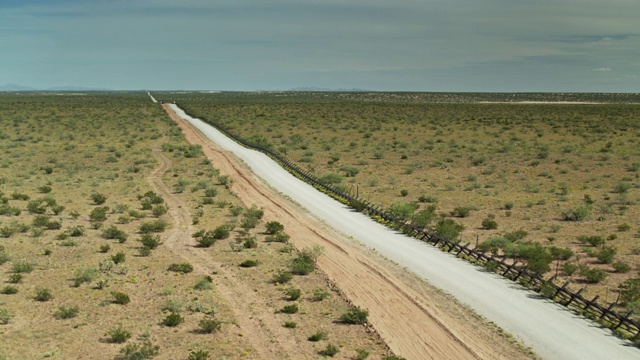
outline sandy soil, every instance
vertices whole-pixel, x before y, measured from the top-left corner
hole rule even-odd
[[[223,174],[228,174],[234,179],[230,189],[248,206],[254,204],[263,208],[265,221],[276,220],[284,224],[288,232],[294,235],[294,245],[299,248],[316,244],[324,247],[326,253],[319,259],[318,266],[352,303],[369,310],[369,323],[395,353],[408,359],[515,359],[528,357],[520,349],[479,317],[439,291],[409,275],[402,273],[401,269],[359,245],[355,241],[336,231],[312,216],[306,211],[266,185],[233,155],[220,149],[172,111],[168,105],[163,105],[171,117],[180,126],[188,142],[201,145],[205,154]],[[238,326],[255,331],[247,333],[262,358],[280,358],[284,353],[295,354],[296,349],[283,341],[284,337],[278,337],[279,323],[269,324],[271,314],[258,313],[251,317],[237,316],[247,322]],[[192,240],[188,237],[189,229],[176,228],[167,243],[185,258],[213,266],[208,259],[198,257],[198,252],[189,246]],[[185,226],[189,226],[189,216],[182,204],[170,204],[174,219]],[[251,301],[250,292],[235,283],[220,288],[221,293],[230,292],[247,295],[242,301]],[[169,191],[157,182],[157,189],[169,200]],[[261,327],[250,321],[267,324]],[[247,306],[238,306],[236,310],[240,311]]]

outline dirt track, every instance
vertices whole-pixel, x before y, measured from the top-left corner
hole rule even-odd
[[[265,221],[276,220],[284,224],[298,248],[317,244],[325,247],[325,253],[319,260],[319,267],[340,289],[351,302],[368,310],[370,323],[395,353],[408,359],[479,359],[494,358],[514,359],[526,357],[516,347],[487,326],[481,319],[443,294],[406,274],[402,274],[398,268],[358,245],[350,239],[327,226],[256,178],[249,169],[231,154],[220,149],[172,111],[168,105],[162,105],[171,117],[181,128],[188,142],[201,145],[206,156],[224,174],[230,175],[233,180],[231,190],[248,206],[255,204],[264,209]],[[262,358],[279,358],[285,354],[294,355],[296,349],[285,343],[276,328],[264,327],[240,323],[239,327],[258,330],[246,333]],[[168,245],[184,257],[197,259],[199,264],[214,266],[209,259],[200,257],[193,249],[188,229],[179,228],[189,225],[189,214],[184,212],[186,208],[183,204],[170,204],[174,221],[181,225],[177,226]],[[220,292],[231,291],[237,294],[242,292],[241,284],[229,284]],[[156,183],[157,190],[170,198],[168,190],[160,183]],[[259,315],[246,321],[256,321],[261,317]],[[262,314],[266,319],[270,314]]]

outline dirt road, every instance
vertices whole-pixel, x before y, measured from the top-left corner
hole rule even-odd
[[[224,151],[176,114],[173,105],[163,105],[171,117],[180,126],[188,142],[202,145],[205,154],[223,174],[229,175],[234,179],[230,189],[248,206],[255,204],[264,209],[265,221],[276,220],[284,224],[288,232],[293,235],[294,245],[299,248],[316,244],[325,247],[325,254],[319,259],[318,266],[353,303],[368,310],[370,323],[395,353],[408,359],[508,359],[527,358],[517,347],[484,323],[480,318],[438,291],[405,275],[416,286],[410,286],[398,276],[399,269],[364,248],[343,234],[334,230],[303,209],[274,190],[257,177],[231,153]]]

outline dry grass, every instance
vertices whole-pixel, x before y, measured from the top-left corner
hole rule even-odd
[[[435,203],[440,216],[450,217],[456,206],[473,209],[467,217],[453,219],[466,227],[459,238],[463,242],[480,242],[518,230],[528,233],[524,240],[572,250],[576,254],[567,261],[575,264],[604,270],[608,278],[597,284],[588,284],[578,270],[572,277],[562,273],[563,261],[553,262],[547,276],[555,275],[556,264],[559,268],[557,283],[571,282],[574,290],[586,286],[586,297],[599,295],[602,303],[614,302],[618,295],[617,286],[628,278],[637,277],[636,269],[640,261],[640,244],[636,219],[640,216],[638,181],[640,170],[639,130],[634,118],[640,109],[637,104],[507,104],[433,103],[417,94],[303,94],[289,93],[235,94],[164,94],[159,97],[177,101],[193,113],[219,122],[238,135],[270,146],[319,176],[333,175],[339,179],[339,186],[372,202],[390,208],[393,204],[416,203],[419,210]],[[631,270],[625,273],[615,272],[611,264],[601,264],[589,252],[594,249],[578,241],[579,236],[597,236],[606,239],[606,245],[616,248],[615,262],[626,263]],[[588,217],[582,221],[563,221],[564,213],[581,207],[589,207]],[[497,222],[497,230],[484,230],[481,223],[489,217]],[[597,97],[589,96],[588,101],[599,101]]]
[[[8,324],[0,324],[0,354],[9,358],[59,357],[64,358],[113,358],[128,344],[149,340],[158,346],[161,358],[185,358],[191,350],[207,350],[212,358],[257,358],[252,342],[238,324],[237,315],[251,317],[250,309],[238,308],[237,299],[224,297],[218,290],[218,284],[232,278],[255,292],[261,307],[274,311],[289,303],[282,291],[292,286],[302,290],[302,297],[296,301],[302,311],[292,315],[272,315],[278,322],[295,321],[298,327],[288,330],[290,338],[275,341],[295,341],[303,353],[316,353],[320,348],[305,340],[317,328],[327,332],[332,343],[340,343],[342,354],[355,354],[355,348],[363,348],[378,356],[386,353],[385,345],[363,327],[347,327],[333,322],[348,308],[347,302],[334,292],[322,275],[316,272],[304,277],[296,276],[286,287],[272,284],[270,279],[277,270],[286,269],[294,253],[281,252],[282,243],[265,243],[264,224],[260,222],[247,233],[255,237],[257,248],[239,249],[236,242],[243,217],[232,210],[241,206],[239,200],[219,183],[216,171],[196,149],[187,147],[179,131],[158,105],[153,104],[142,94],[45,95],[27,94],[3,94],[0,98],[0,152],[0,189],[7,205],[22,211],[18,216],[0,215],[0,227],[16,230],[0,243],[11,259],[0,265],[0,282],[17,288],[17,294],[0,294],[0,309],[11,316]],[[166,271],[170,264],[190,261],[179,257],[164,243],[141,257],[140,228],[142,224],[163,219],[172,228],[174,219],[157,209],[144,209],[142,195],[151,190],[148,175],[159,165],[151,150],[163,148],[164,154],[172,163],[161,179],[186,206],[183,211],[189,212],[198,223],[196,228],[211,230],[223,224],[235,223],[231,237],[201,250],[217,267],[197,266],[193,272],[184,274]],[[61,225],[59,229],[46,230],[32,225],[38,215],[27,212],[29,202],[38,199],[55,199],[55,204],[65,208],[46,207],[45,216]],[[199,322],[211,316],[222,323],[220,331],[202,335]],[[115,344],[106,332],[119,328],[129,331],[133,337],[125,344]],[[170,308],[179,311],[185,321],[176,327],[161,326]],[[22,273],[23,279],[18,284],[6,284],[15,273],[14,264],[32,264],[33,271]],[[106,218],[100,227],[89,215],[100,206],[107,206]],[[104,233],[111,225],[124,232],[127,240],[107,239]],[[37,289],[48,289],[53,297],[43,302],[34,300]],[[312,294],[318,289],[332,295],[324,301],[312,301]],[[211,204],[204,204],[206,188],[218,190]],[[237,265],[248,259],[257,259],[258,267],[244,268]],[[118,305],[114,292],[128,295],[130,302]],[[105,203],[97,206],[94,194],[106,195]],[[118,253],[124,254],[124,261],[116,265],[111,262]],[[209,275],[212,284],[193,287]],[[77,316],[64,316],[76,306]],[[161,241],[167,242],[166,232],[160,232]]]

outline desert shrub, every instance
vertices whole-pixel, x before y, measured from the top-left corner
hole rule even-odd
[[[358,360],[364,360],[368,358],[370,354],[368,350],[358,348],[356,349],[355,350],[357,355],[356,355],[355,359]]]
[[[243,247],[246,249],[248,249],[257,248],[258,244],[256,239],[255,236],[246,236],[244,239],[243,243]]]
[[[105,206],[101,207],[97,207],[93,208],[89,215],[89,217],[90,221],[95,222],[102,222],[106,220],[107,218],[107,213],[109,209],[109,207]]]
[[[562,219],[565,221],[582,221],[587,219],[591,214],[591,208],[587,206],[580,206],[576,208],[568,210],[562,214]]]
[[[340,320],[342,323],[349,324],[363,324],[367,322],[368,312],[358,306],[354,306],[349,309],[347,313],[341,315]]]
[[[132,334],[128,331],[120,326],[107,330],[106,336],[108,336],[111,343],[115,343],[120,344],[125,342],[129,339],[131,338]]]
[[[283,325],[286,328],[293,329],[297,327],[297,323],[293,321],[285,321]]]
[[[632,184],[622,181],[624,182],[619,182],[614,188],[612,192],[620,194],[623,194],[628,192],[628,190],[632,188]]]
[[[411,218],[414,212],[418,209],[419,205],[414,202],[405,203],[407,202],[395,202],[388,209],[390,214],[394,217],[401,220],[406,220]]]
[[[86,283],[92,282],[95,278],[97,276],[98,272],[96,269],[92,268],[88,267],[90,268],[83,268],[77,269],[74,275],[73,280],[73,286],[78,288],[81,284]]]
[[[300,289],[293,288],[289,288],[284,291],[285,295],[287,296],[287,300],[292,301],[294,301],[300,298],[302,293]]]
[[[101,235],[103,238],[110,239],[115,239],[119,241],[117,242],[123,243],[127,241],[128,235],[122,230],[113,225],[112,225],[103,230],[103,231]]]
[[[239,264],[240,267],[248,268],[257,266],[258,264],[259,263],[255,260],[254,260],[248,259],[250,260],[246,260]]]
[[[205,360],[209,359],[210,352],[203,350],[191,350],[188,356],[187,360]]]
[[[227,239],[230,235],[230,230],[228,226],[226,225],[220,225],[213,230],[213,237],[218,240]]]
[[[44,214],[46,211],[45,203],[44,205],[42,199],[35,199],[30,201],[29,201],[27,205],[27,211],[31,214]]]
[[[17,284],[21,282],[22,281],[24,277],[23,275],[18,273],[14,273],[9,276],[8,282],[13,284]]]
[[[140,225],[139,230],[140,233],[159,233],[165,231],[168,225],[168,223],[163,220],[159,219],[154,221],[148,222],[144,222]]]
[[[631,226],[629,224],[625,223],[621,224],[620,223],[617,227],[617,230],[621,232],[625,232],[630,230],[631,228]]]
[[[437,203],[438,201],[437,197],[431,196],[422,195],[418,197],[418,201],[422,203]]]
[[[138,248],[138,250],[139,256],[143,257],[147,257],[151,255],[152,249],[146,246],[145,246]]]
[[[53,297],[50,290],[45,288],[41,288],[37,287],[35,291],[36,291],[34,298],[36,301],[45,302],[53,298]]]
[[[18,288],[15,288],[17,287],[6,285],[8,286],[6,286],[0,290],[0,294],[8,295],[15,294],[18,292]]]
[[[568,262],[566,263],[564,263],[562,267],[562,271],[568,276],[572,276],[579,268],[579,266],[577,264]]]
[[[127,212],[129,216],[135,219],[141,219],[146,217],[146,214],[143,212],[135,210],[131,210]]]
[[[197,282],[194,286],[195,291],[196,290],[209,290],[213,288],[212,283],[212,278],[209,276],[207,276]]]
[[[607,273],[603,270],[595,268],[583,267],[585,268],[581,269],[580,274],[581,275],[585,278],[588,283],[598,283],[602,281],[607,277]]]
[[[145,247],[152,250],[157,248],[158,246],[162,244],[162,242],[159,235],[154,235],[146,233],[141,235],[138,241]]]
[[[159,346],[154,345],[150,340],[146,339],[140,343],[134,343],[126,345],[124,348],[119,351],[122,355],[119,360],[142,360],[149,359],[153,358],[159,354]]]
[[[503,237],[495,237],[486,240],[478,245],[478,249],[485,252],[490,252],[496,254],[499,250],[504,249],[512,243]]]
[[[458,223],[451,219],[441,219],[436,225],[433,230],[437,235],[443,238],[451,240],[456,239],[464,228],[464,226]]]
[[[0,244],[0,265],[2,265],[9,261],[11,258],[11,257],[4,249]]]
[[[269,234],[273,235],[282,232],[284,229],[284,225],[276,221],[271,221],[266,223],[266,232]]]
[[[54,316],[55,318],[60,319],[67,319],[76,317],[79,312],[79,307],[77,306],[60,306]]]
[[[329,293],[321,289],[318,289],[313,292],[312,300],[315,301],[321,301],[329,297]]]
[[[94,193],[91,195],[91,199],[95,205],[101,205],[105,203],[107,199],[108,198],[104,195],[99,193]]]
[[[207,333],[207,334],[215,332],[220,330],[221,328],[222,322],[216,320],[210,317],[206,317],[202,319],[198,322],[200,329],[201,333]]]
[[[33,271],[33,264],[25,259],[20,259],[22,260],[15,261],[12,265],[12,269],[14,273],[29,273]]]
[[[504,234],[503,237],[509,241],[513,242],[524,239],[528,234],[529,233],[522,229],[510,232]]]
[[[317,353],[323,356],[334,357],[339,351],[338,347],[332,344],[327,344],[327,346],[322,350]]]
[[[293,314],[298,312],[299,310],[298,305],[296,304],[289,304],[291,305],[286,305],[277,311],[278,313]]]
[[[274,275],[272,280],[274,283],[281,284],[287,283],[292,280],[293,277],[291,273],[287,271],[281,270]]]
[[[482,221],[482,228],[487,230],[496,229],[497,229],[498,225],[498,223],[494,220],[487,218]]]
[[[626,273],[630,271],[631,270],[631,266],[626,263],[619,261],[616,262],[612,264],[613,267],[615,272],[618,273]]]
[[[314,262],[307,258],[302,257],[298,257],[293,259],[290,266],[291,273],[297,275],[307,275],[315,270],[315,262]]]
[[[567,248],[560,248],[555,246],[551,246],[549,250],[553,258],[557,260],[561,260],[565,261],[571,258],[574,254],[574,253],[571,249]]]
[[[124,305],[128,304],[130,301],[130,297],[126,294],[121,292],[113,291],[111,294],[113,299],[113,303],[117,304]]]
[[[193,271],[193,266],[187,262],[182,262],[184,263],[175,263],[171,264],[168,268],[168,271],[176,272],[181,273],[189,273]]]
[[[605,241],[602,237],[598,236],[580,236],[577,238],[581,243],[585,244],[586,243],[594,247],[598,247],[604,245]]]
[[[620,299],[623,304],[629,304],[634,303],[640,300],[640,278],[632,278],[624,281],[623,283],[619,285],[620,293]]]
[[[0,309],[0,324],[4,324],[5,325],[9,323],[13,317],[13,314],[10,313],[9,310],[5,309]]]
[[[316,342],[327,338],[327,333],[320,331],[318,331],[307,338],[308,341]]]
[[[451,216],[462,218],[468,217],[473,209],[474,210],[476,209],[475,208],[468,206],[459,206],[454,208],[454,210],[450,212]]]
[[[158,217],[159,217],[167,213],[168,209],[166,206],[162,205],[157,205],[152,208],[152,212],[153,216]]]
[[[118,264],[122,263],[126,260],[126,256],[124,252],[119,252],[114,255],[111,256],[111,260],[114,264]]]
[[[216,196],[218,193],[218,191],[214,188],[207,188],[204,193],[205,197],[211,198]]]
[[[209,247],[215,244],[218,239],[217,238],[216,232],[210,230],[205,232],[201,231],[197,232],[194,236],[200,247]]]
[[[185,319],[178,313],[173,313],[173,312],[169,314],[162,320],[162,325],[169,327],[175,327],[182,323]]]
[[[403,197],[404,197],[408,196],[409,192],[407,191],[409,190],[403,189],[400,191],[400,195]]]
[[[266,242],[275,242],[286,243],[290,240],[290,236],[286,234],[283,232],[278,232],[278,233],[271,235],[266,236],[265,239]]]
[[[615,248],[611,246],[603,246],[598,249],[598,250],[593,252],[592,254],[598,261],[599,262],[603,264],[610,264],[613,260],[617,252],[616,248]]]
[[[110,249],[110,246],[108,244],[104,244],[100,246],[99,251],[99,252],[103,253],[107,253]]]
[[[68,229],[67,232],[71,237],[79,237],[84,235],[85,234],[85,230],[83,226],[81,225],[77,225]]]

